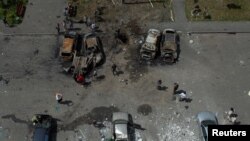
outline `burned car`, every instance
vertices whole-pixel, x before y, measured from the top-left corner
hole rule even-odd
[[[113,131],[114,141],[132,141],[134,136],[133,133],[134,133],[133,126],[132,127],[133,123],[132,118],[130,114],[123,112],[115,112],[114,114],[113,112],[112,119],[113,124],[114,128],[113,126],[114,133]]]
[[[67,34],[65,36],[64,35],[63,44],[61,48],[60,49],[60,54],[59,52],[60,57],[64,60],[62,61],[72,61],[74,54],[74,48],[75,38],[75,34]]]
[[[155,29],[150,29],[148,32],[148,34],[146,38],[145,43],[143,43],[141,49],[140,48],[140,53],[141,59],[146,60],[153,60],[156,56],[156,54],[158,50],[159,36],[160,38],[161,32],[159,30]]]
[[[174,63],[177,58],[177,34],[175,30],[173,29],[165,29],[163,32],[163,33],[160,46],[160,50],[161,58],[163,61],[163,62],[172,64],[173,63]]]
[[[104,62],[105,56],[100,38],[96,35],[92,33],[91,33],[84,35],[84,36],[81,43],[81,47],[76,47],[77,52],[78,53],[74,54],[72,65],[75,69],[75,73],[81,71],[85,74],[92,71],[96,66],[100,65]],[[82,40],[78,39],[78,43],[79,42]]]

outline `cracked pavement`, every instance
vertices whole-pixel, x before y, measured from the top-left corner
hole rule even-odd
[[[223,117],[224,110],[234,107],[242,124],[249,124],[250,111],[248,106],[250,103],[248,93],[250,89],[249,85],[250,81],[250,57],[249,46],[250,42],[248,33],[230,34],[193,34],[189,36],[185,32],[221,32],[225,31],[248,32],[249,28],[249,22],[188,22],[183,19],[183,13],[177,13],[178,9],[183,7],[183,0],[174,0],[174,9],[177,17],[175,22],[159,23],[148,23],[146,27],[154,27],[161,30],[168,27],[177,29],[180,33],[181,45],[180,61],[172,66],[152,65],[140,66],[134,59],[135,48],[124,50],[114,57],[109,54],[105,64],[98,70],[98,74],[105,74],[105,80],[94,82],[91,87],[85,88],[75,83],[71,77],[64,74],[57,55],[62,38],[55,35],[21,35],[15,36],[15,32],[21,34],[30,33],[56,33],[55,26],[62,16],[65,1],[55,0],[51,2],[47,1],[31,0],[33,4],[27,7],[27,16],[21,25],[11,29],[4,27],[1,22],[0,47],[0,73],[1,77],[0,84],[0,141],[27,141],[30,134],[29,121],[33,114],[40,113],[49,114],[58,119],[58,133],[56,138],[61,141],[76,140],[76,129],[80,129],[86,136],[86,140],[95,141],[100,140],[99,131],[90,124],[90,120],[95,118],[102,120],[108,118],[114,110],[130,112],[135,122],[147,130],[139,131],[144,141],[194,141],[198,140],[198,133],[195,115],[199,112],[208,110],[217,114],[220,124],[228,124]],[[181,103],[172,100],[172,86],[174,82],[178,82],[181,89],[185,90],[192,99],[192,103]],[[64,99],[73,101],[73,106],[58,105],[55,100],[55,92],[63,93]],[[112,75],[111,67],[113,61],[125,72],[117,78]],[[146,116],[139,113],[138,108],[145,103],[151,107]],[[163,80],[163,85],[168,87],[168,91],[158,91],[155,84],[159,79]],[[108,52],[108,40],[103,40],[105,51]],[[128,78],[128,85],[121,81]],[[50,14],[50,20],[44,20]],[[14,34],[8,37],[4,34]],[[40,12],[40,16],[34,15]]]

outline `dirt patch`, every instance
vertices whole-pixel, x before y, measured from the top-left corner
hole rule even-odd
[[[137,109],[137,111],[140,115],[141,114],[145,116],[150,115],[148,114],[152,113],[152,107],[151,106],[147,104],[142,104],[144,105],[140,105]]]
[[[170,21],[170,11],[171,7],[167,7],[163,5],[170,2],[169,1],[169,0],[164,1],[167,3],[161,2],[154,2],[152,7],[150,3],[130,4],[123,4],[122,1],[115,1],[114,5],[111,0],[69,0],[70,2],[74,1],[73,6],[74,4],[78,6],[78,10],[77,12],[76,19],[80,20],[81,19],[85,16],[89,17],[96,21],[98,20],[96,19],[102,19],[101,21],[111,22],[112,23],[117,23],[121,21],[125,21],[126,22],[132,19],[137,19],[143,23],[149,21],[163,22],[164,21]]]
[[[106,120],[109,121],[111,121],[112,115],[113,112],[117,112],[120,110],[117,108],[112,106],[110,107],[97,107],[93,109],[92,110],[92,111],[87,114],[84,115],[77,118],[69,124],[63,125],[60,128],[60,130],[72,130],[76,129],[76,127],[82,124],[91,124],[95,121],[102,122]]]
[[[9,119],[16,123],[27,124],[28,125],[31,123],[29,121],[20,119],[15,116],[14,114],[9,114],[11,115],[7,115],[0,117],[3,119]]]
[[[139,52],[139,47],[135,46],[130,46],[128,49],[127,56],[125,57],[130,59],[128,61],[125,68],[129,73],[129,79],[133,82],[137,82],[140,78],[141,77],[148,72],[148,70],[147,65],[141,63],[143,62],[140,61]]]

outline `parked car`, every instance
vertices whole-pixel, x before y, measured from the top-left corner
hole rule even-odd
[[[148,32],[148,34],[145,41],[142,45],[141,49],[140,50],[140,55],[143,60],[153,60],[156,56],[156,54],[158,50],[159,36],[160,38],[161,32],[159,30],[155,29],[150,29]]]
[[[48,115],[37,114],[33,116],[32,121],[34,126],[32,138],[32,141],[51,141],[52,135],[51,137],[52,133],[52,130],[54,125],[52,119],[52,117]]]
[[[216,115],[214,113],[210,112],[199,112],[197,116],[199,129],[200,133],[201,140],[204,141],[208,141],[208,125],[218,125],[218,121]]]
[[[177,58],[177,34],[175,30],[173,29],[165,29],[163,32],[161,42],[160,49],[161,57],[163,61],[163,62],[172,64],[173,63],[174,63]]]
[[[133,123],[132,118],[130,114],[122,112],[115,112],[114,114],[113,112],[112,119],[113,124],[114,128],[113,126],[114,134],[113,132],[114,137],[114,141],[132,141],[133,139],[133,132],[134,134],[133,125],[132,127]]]

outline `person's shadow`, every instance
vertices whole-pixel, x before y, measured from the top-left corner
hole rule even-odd
[[[157,89],[161,91],[166,91],[168,88],[169,87],[163,86],[158,86]]]
[[[73,104],[74,103],[70,100],[65,100],[61,102],[61,104],[69,106],[72,106]]]

